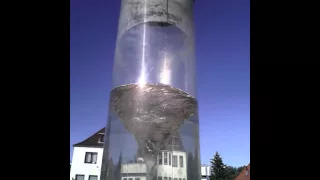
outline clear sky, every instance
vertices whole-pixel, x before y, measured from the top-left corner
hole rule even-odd
[[[197,76],[200,125],[201,164],[208,164],[217,150],[222,156],[224,163],[235,166],[247,165],[250,161],[250,0],[196,0],[195,6],[196,40]],[[70,158],[72,158],[73,144],[80,142],[106,125],[109,94],[111,87],[111,76],[120,6],[120,0],[71,0],[70,19],[70,146]]]

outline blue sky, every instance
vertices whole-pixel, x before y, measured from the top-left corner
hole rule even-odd
[[[197,75],[200,127],[201,164],[208,164],[216,151],[221,153],[224,163],[235,166],[244,165],[250,163],[250,0],[196,0],[195,7]],[[70,19],[70,157],[72,157],[72,145],[85,139],[106,125],[109,96],[111,88],[112,70],[119,12],[120,8],[120,0],[70,0]]]

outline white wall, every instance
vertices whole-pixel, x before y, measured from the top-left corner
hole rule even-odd
[[[211,166],[207,166],[207,175],[210,176],[211,176]]]
[[[74,149],[71,168],[70,175],[70,180],[75,179],[75,175],[77,174],[81,174],[85,175],[85,180],[88,180],[90,174],[91,175],[96,175],[98,176],[98,180],[100,179],[100,174],[101,166],[102,162],[103,148],[96,148],[78,147],[74,147]],[[178,167],[172,167],[172,163],[173,159],[171,159],[171,166],[167,165],[159,165],[158,168],[158,176],[166,177],[170,177],[171,175],[172,179],[175,178],[184,178],[187,180],[187,165],[186,163],[187,161],[185,152],[180,152],[174,151],[173,154],[178,156]],[[97,163],[95,164],[90,164],[84,163],[85,157],[85,153],[87,152],[97,152]],[[202,166],[201,168],[201,172],[202,176],[206,176],[206,175],[210,176],[210,166]],[[184,157],[183,159],[184,163],[184,167],[180,169],[179,161],[179,157],[180,155]],[[146,171],[145,167],[141,167],[142,171]],[[207,168],[207,172],[206,174],[205,168]],[[169,163],[169,158],[168,161]],[[141,165],[140,163],[139,166]],[[142,180],[144,179],[139,179]]]
[[[206,172],[207,174],[206,170],[206,166],[201,166],[201,174],[202,176],[206,176]]]
[[[147,171],[146,164],[142,163],[128,163],[130,164],[126,164],[122,165],[121,172],[122,173],[126,174],[127,173],[147,173]]]
[[[128,163],[130,164],[126,164],[122,165],[121,172],[121,173],[125,174],[129,174],[128,176],[122,177],[122,180],[136,180],[134,179],[139,178],[141,180],[146,180],[146,176],[145,175],[143,176],[130,176],[130,173],[147,173],[147,171],[146,164],[142,163]]]
[[[210,166],[208,166],[202,165],[201,168],[201,175],[204,176],[210,176],[211,174]]]
[[[70,175],[70,180],[75,179],[76,174],[83,175],[85,175],[84,180],[88,180],[90,174],[91,175],[96,175],[98,176],[98,180],[100,179],[100,174],[101,166],[102,162],[103,148],[96,148],[78,147],[74,147],[72,162],[71,170]],[[95,164],[90,164],[84,163],[85,157],[86,152],[97,152],[97,163]]]
[[[168,163],[168,165],[164,165],[164,157],[162,157],[162,165],[158,165],[158,176],[167,177],[169,178],[170,177],[174,180],[174,178],[181,178],[185,178],[185,180],[187,180],[187,168],[186,153],[184,152],[176,151],[172,151],[172,156],[177,156],[177,161],[178,167],[174,167],[172,166],[173,160],[173,158],[171,158],[171,167]],[[183,166],[181,169],[180,165],[179,156],[183,156]],[[168,161],[166,162],[169,162],[169,158],[168,156]],[[162,151],[165,152],[167,151]]]
[[[137,180],[138,177],[140,180],[146,180],[146,176],[128,176],[120,178],[123,180]]]

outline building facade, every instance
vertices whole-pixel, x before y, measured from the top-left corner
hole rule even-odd
[[[105,127],[99,131],[85,140],[72,146],[74,147],[74,149],[70,174],[70,180],[100,180],[101,166],[102,162],[103,150],[104,137]],[[187,180],[187,156],[180,138],[179,133],[172,133],[171,137],[168,138],[168,142],[165,143],[165,147],[158,152],[156,168],[157,168],[157,180]],[[146,180],[147,168],[142,157],[137,157],[136,162],[123,162],[121,166],[121,180]],[[202,180],[208,179],[210,175],[210,166],[202,166],[201,168]]]
[[[207,165],[201,165],[201,177],[202,175],[201,180],[209,180],[211,175],[211,167]]]
[[[99,180],[100,178],[102,160],[103,150],[103,144],[105,127],[92,136],[81,142],[73,145],[73,154],[72,163],[70,174],[70,180]]]

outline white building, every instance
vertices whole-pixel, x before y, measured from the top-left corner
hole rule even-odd
[[[72,163],[70,174],[70,180],[99,180],[100,178],[103,150],[103,144],[105,128],[103,128],[92,136],[81,142],[73,145],[74,148],[73,153]]]
[[[90,137],[83,141],[74,145],[73,144],[74,149],[70,174],[70,180],[100,180],[100,178],[103,150],[103,146],[105,127]],[[187,159],[186,154],[178,133],[173,133],[162,149],[158,154],[156,167],[157,169],[157,180],[187,180]],[[135,163],[123,163],[121,167],[121,180],[146,180],[147,168],[142,157],[138,157]],[[205,180],[209,175],[210,171],[210,167],[206,166],[201,166],[202,179]]]
[[[146,164],[141,161],[140,161],[136,163],[129,163],[123,164],[121,168],[122,180],[146,180],[147,170]]]
[[[209,180],[211,175],[211,167],[207,165],[201,165],[201,173],[202,177],[201,180]]]

